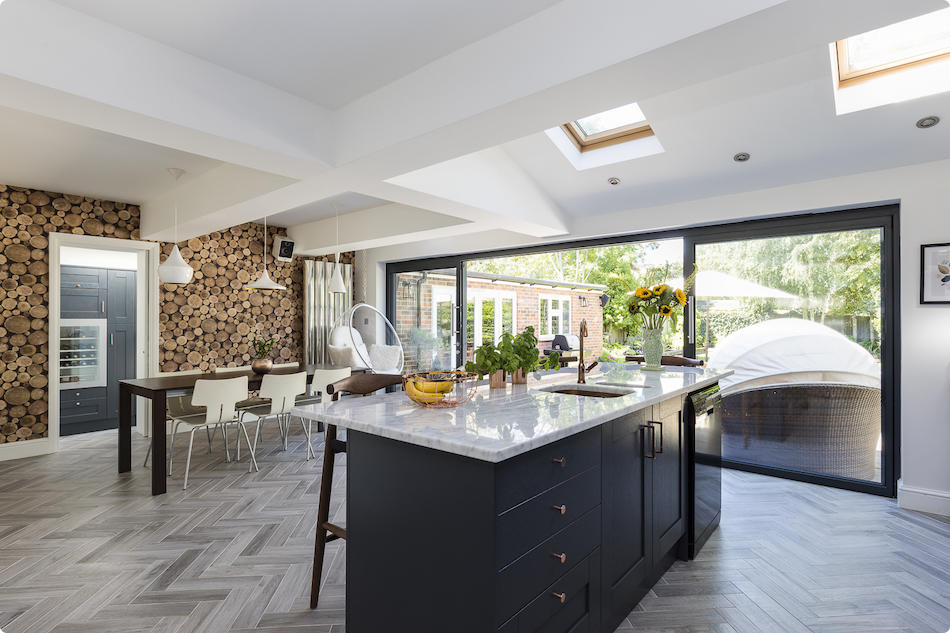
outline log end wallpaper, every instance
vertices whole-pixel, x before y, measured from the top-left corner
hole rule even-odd
[[[47,437],[49,376],[49,233],[58,232],[138,240],[140,210],[136,205],[0,184],[0,389],[0,444]],[[299,257],[289,263],[276,262],[271,255],[274,235],[284,232],[280,228],[269,231],[266,257],[271,277],[288,288],[284,291],[247,291],[242,286],[259,275],[262,264],[262,225],[249,223],[179,243],[184,258],[196,270],[193,282],[183,286],[163,285],[159,292],[160,370],[172,371],[246,365],[251,360],[250,337],[255,331],[277,339],[272,356],[277,363],[299,360],[302,347],[302,264]],[[163,259],[173,247],[170,243],[162,245]],[[343,262],[352,263],[354,253],[344,253]]]

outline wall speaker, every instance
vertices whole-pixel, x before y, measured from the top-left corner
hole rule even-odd
[[[286,262],[292,261],[294,252],[295,242],[292,240],[284,236],[276,236],[274,239],[274,248],[273,255],[277,261]]]

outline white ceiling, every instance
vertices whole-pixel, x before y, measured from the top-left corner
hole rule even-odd
[[[442,56],[550,6],[558,0],[482,0],[475,2],[424,0],[373,2],[342,0],[164,0],[157,2],[118,0],[57,0],[59,3],[327,107],[337,108]]]
[[[216,160],[140,141],[7,108],[0,109],[0,182],[28,187],[140,204],[173,186],[173,179],[166,170],[170,167],[186,169],[182,182],[201,175],[221,163]]]
[[[341,194],[269,216],[267,220],[277,226],[291,226],[333,216],[337,214],[343,215],[351,212],[363,210],[387,204],[386,200],[354,192],[346,192]]]
[[[578,172],[544,133],[538,133],[504,144],[504,149],[568,215],[576,218],[680,201],[930,161],[950,157],[950,123],[925,130],[915,128],[915,121],[924,116],[937,113],[950,122],[950,92],[840,116],[835,113],[828,47],[818,47],[804,53],[640,102],[665,152]],[[738,152],[750,152],[752,159],[740,164],[731,158]],[[618,186],[607,184],[610,176],[622,179]]]
[[[263,218],[294,229],[310,253],[333,252],[332,215],[339,209],[349,248],[410,244],[503,231],[532,240],[558,240],[580,232],[589,216],[608,218],[650,206],[950,157],[950,96],[943,94],[836,117],[828,42],[946,6],[946,0],[682,0],[672,3],[613,0],[526,0],[522,2],[447,0],[316,2],[309,0],[3,0],[0,16],[0,182],[143,203],[142,234],[151,239],[171,238],[175,203],[181,208],[179,235],[192,236]],[[656,155],[583,171],[576,171],[542,131],[566,121],[634,101],[641,105],[665,151]],[[185,167],[189,177],[173,194],[166,167]],[[946,121],[932,130],[917,130],[914,121],[932,113]],[[736,151],[750,152],[753,160],[740,165],[731,160]],[[608,16],[595,28],[583,28],[589,16]]]

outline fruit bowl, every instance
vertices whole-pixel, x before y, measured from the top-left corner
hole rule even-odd
[[[415,403],[425,407],[444,408],[456,407],[471,399],[475,393],[478,377],[476,373],[460,371],[433,371],[410,374],[403,376],[403,385],[406,395]]]

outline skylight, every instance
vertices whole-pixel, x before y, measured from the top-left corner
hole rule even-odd
[[[562,126],[576,146],[582,152],[653,135],[653,132],[642,111],[636,103],[632,103],[572,121]]]
[[[950,55],[950,8],[930,13],[848,38],[836,42],[839,78],[840,84],[870,77],[883,72],[923,63]]]

